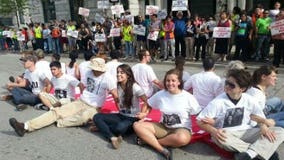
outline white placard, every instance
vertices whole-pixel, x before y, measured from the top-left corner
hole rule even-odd
[[[157,14],[158,19],[160,19],[161,20],[166,18],[167,14],[167,10],[165,9],[161,10],[159,10]]]
[[[3,36],[6,36],[10,35],[10,31],[3,31]]]
[[[274,9],[269,11],[270,15],[275,16],[279,13],[279,10],[276,10]]]
[[[124,18],[126,20],[130,23],[134,23],[134,16],[132,15],[125,15]]]
[[[71,36],[74,38],[78,38],[79,32],[77,31],[73,31]]]
[[[109,8],[110,4],[109,6],[109,1],[98,1],[97,4],[97,8],[100,9],[105,9]]]
[[[29,16],[25,16],[24,14],[23,19],[24,17],[24,21],[26,24],[30,24],[31,22],[31,17]]]
[[[157,14],[159,10],[159,6],[149,5],[147,5],[146,8],[146,15],[150,15]]]
[[[231,28],[229,27],[215,27],[213,30],[213,38],[230,38],[231,36]]]
[[[105,34],[95,34],[95,42],[105,42],[106,41],[106,37]]]
[[[188,7],[188,1],[186,0],[176,0],[172,2],[172,11],[186,11]]]
[[[73,32],[72,30],[67,30],[67,36],[72,36]]]
[[[119,37],[121,33],[121,29],[119,28],[112,28],[110,31],[110,35],[108,36],[113,37]]]
[[[146,31],[146,27],[145,27],[142,25],[134,25],[133,28],[133,33],[138,35],[145,36]]]
[[[62,37],[67,37],[66,32],[66,30],[61,30]]]
[[[17,33],[17,40],[20,41],[25,41],[25,35],[20,32],[19,30]]]
[[[146,37],[150,40],[156,41],[158,37],[159,33],[159,31],[155,31],[153,32],[149,32],[148,37]]]
[[[90,12],[90,10],[86,8],[80,7],[79,8],[78,14],[84,16],[84,17],[88,17]]]
[[[123,6],[124,5],[113,5],[115,6],[111,6],[112,15],[113,14],[120,15],[120,14],[125,12]]]
[[[96,21],[102,24],[105,22],[105,18],[98,13],[96,13],[95,16],[95,21]]]
[[[270,27],[271,31],[271,35],[273,36],[279,34],[284,33],[284,19],[280,20],[279,20],[271,23]]]

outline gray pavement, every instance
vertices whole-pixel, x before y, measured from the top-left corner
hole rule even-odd
[[[15,110],[15,107],[9,102],[0,101],[0,121],[2,122],[0,126],[0,160],[33,160],[37,159],[42,160],[88,160],[92,159],[105,160],[130,160],[134,159],[145,160],[161,160],[164,158],[147,146],[141,147],[134,144],[134,135],[130,135],[125,137],[120,149],[116,150],[112,149],[110,143],[108,142],[97,133],[90,133],[86,127],[58,128],[54,125],[42,129],[25,135],[24,137],[18,137],[8,123],[8,119],[11,117],[15,117],[22,122],[30,119],[43,113],[43,111],[34,110],[31,106],[26,110],[20,112]],[[185,147],[174,149],[173,152],[174,160],[183,160],[185,159],[200,160],[204,159],[209,160],[216,160],[223,159],[213,150],[205,144],[201,143],[195,143]],[[17,76],[23,72],[23,68],[21,62],[18,60],[20,55],[12,54],[0,53],[0,82],[3,87],[8,81],[8,77],[11,75]],[[275,95],[283,98],[284,92],[283,88],[284,72],[283,68],[279,68],[279,73],[277,86],[269,90],[269,95]],[[151,64],[159,78],[162,79],[166,71],[174,66],[172,62],[168,62],[166,63],[161,63]],[[191,63],[187,62],[185,69],[192,74],[202,71],[201,62]],[[223,75],[225,62],[217,65],[216,73],[221,76]],[[280,154],[281,159],[284,159],[284,145],[282,144],[278,150]],[[257,68],[258,64],[248,64],[248,68],[250,71]],[[0,90],[1,94],[5,93],[5,89],[1,87]],[[69,60],[63,57],[62,61],[66,62]],[[50,61],[50,56],[45,58]],[[128,63],[132,65],[134,63]]]

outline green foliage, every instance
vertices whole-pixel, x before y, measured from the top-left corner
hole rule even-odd
[[[28,8],[27,2],[29,1],[27,0],[0,0],[0,13],[6,15],[13,13],[15,13],[18,7],[18,11],[21,12],[26,9]]]

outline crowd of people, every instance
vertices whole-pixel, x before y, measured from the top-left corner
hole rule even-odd
[[[9,123],[18,135],[22,137],[27,133],[37,130],[55,123],[57,127],[64,127],[83,126],[92,123],[91,131],[97,131],[111,143],[114,149],[119,149],[121,143],[127,132],[134,132],[137,136],[134,141],[139,145],[148,144],[167,159],[172,159],[171,147],[180,147],[189,144],[192,137],[192,123],[191,115],[197,115],[196,121],[199,127],[210,134],[214,143],[224,149],[235,153],[235,159],[240,160],[261,159],[278,160],[279,156],[276,150],[284,140],[283,118],[284,110],[284,101],[277,97],[266,98],[266,89],[270,86],[274,86],[277,79],[277,71],[275,67],[279,67],[280,58],[277,63],[275,57],[272,65],[264,65],[255,70],[252,74],[247,71],[243,61],[253,58],[257,60],[269,58],[268,53],[270,36],[268,24],[284,15],[284,10],[280,9],[280,3],[276,2],[275,6],[279,7],[274,19],[268,16],[270,11],[257,7],[253,16],[249,17],[247,13],[235,7],[232,15],[228,16],[226,12],[221,12],[219,22],[215,22],[213,16],[207,19],[196,16],[190,20],[190,13],[176,12],[176,16],[169,15],[162,21],[154,14],[150,16],[150,21],[143,20],[140,15],[133,23],[147,27],[146,33],[159,32],[158,39],[148,39],[146,35],[139,35],[133,36],[132,22],[126,19],[119,19],[115,21],[108,19],[102,24],[94,23],[90,26],[85,22],[77,26],[70,20],[67,25],[64,21],[51,23],[49,26],[40,24],[30,25],[30,29],[24,29],[26,38],[20,46],[26,46],[28,41],[32,41],[34,51],[23,51],[20,60],[23,64],[24,70],[22,75],[8,77],[9,81],[6,85],[9,94],[0,96],[2,100],[11,100],[19,111],[25,110],[29,106],[47,111],[41,115],[24,122],[19,121],[15,118],[10,118]],[[175,67],[166,72],[163,81],[158,80],[153,68],[147,63],[158,58],[166,61],[170,56],[175,63]],[[212,57],[214,43],[217,60],[226,61],[232,45],[236,44],[236,52],[229,64],[223,77],[218,76],[215,72],[215,58]],[[191,75],[184,69],[185,60],[198,60],[202,58],[202,66],[204,71]],[[232,27],[232,38],[213,38],[213,26]],[[112,95],[117,112],[113,113],[106,113],[100,112],[108,95]],[[274,37],[274,56],[280,56],[284,53],[281,44],[284,39],[281,34]],[[162,115],[157,123],[146,118],[152,109],[158,109]],[[8,42],[9,37],[1,38],[1,49],[11,49],[11,44],[15,45],[15,41]],[[119,62],[120,58],[133,59],[137,57],[140,61],[132,67],[126,63]],[[60,62],[60,55],[64,50],[68,50],[70,60],[68,64]],[[109,37],[112,27],[121,29],[121,35],[117,37]],[[84,51],[84,62],[77,64],[78,50]],[[96,34],[105,34],[105,41],[99,42],[94,39]],[[253,47],[254,39],[257,44],[253,53],[249,54],[249,46]],[[51,62],[45,60],[45,55],[53,52]],[[77,38],[69,34],[69,30],[78,32]],[[7,42],[2,46],[3,38]],[[201,56],[198,54],[202,46]],[[106,55],[110,55],[110,62]]]

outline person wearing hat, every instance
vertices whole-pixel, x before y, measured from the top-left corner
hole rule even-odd
[[[86,74],[87,80],[87,85],[83,92],[81,96],[78,100],[68,103],[60,107],[55,108],[31,120],[29,120],[24,123],[19,122],[14,118],[10,118],[9,121],[10,124],[14,129],[17,134],[22,137],[27,132],[31,132],[42,128],[50,125],[56,122],[57,127],[65,127],[80,126],[86,124],[95,114],[99,112],[100,108],[106,100],[106,94],[111,93],[115,101],[117,106],[118,98],[117,93],[116,84],[110,75],[106,73],[106,69],[105,60],[101,58],[93,58],[90,62],[89,67],[91,70]]]
[[[29,55],[20,59],[23,63],[25,69],[26,69],[24,73],[23,80],[18,83],[16,82],[11,82],[6,85],[8,89],[10,89],[13,98],[13,102],[18,106],[15,107],[19,110],[22,110],[26,108],[26,104],[34,106],[35,105],[41,102],[38,96],[38,94],[42,91],[44,91],[49,92],[51,88],[51,84],[49,80],[35,65],[37,59],[34,55]],[[29,91],[23,88],[24,87],[25,87],[28,86],[32,89]]]
[[[49,66],[50,62],[47,61],[43,58],[45,58],[45,54],[43,50],[42,49],[38,49],[34,51],[34,55],[37,57],[36,68],[40,69],[40,71],[44,73],[49,80],[53,77],[52,76]]]

